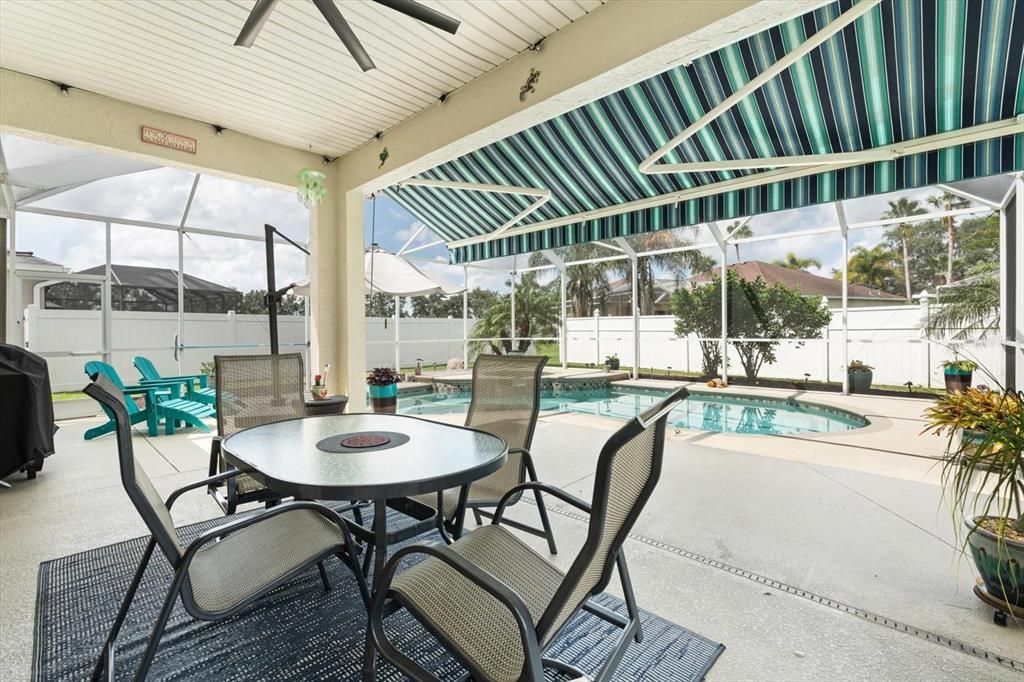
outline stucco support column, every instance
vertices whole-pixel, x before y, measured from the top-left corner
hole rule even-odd
[[[325,200],[311,209],[309,273],[311,281],[310,355],[312,368],[318,371],[326,364],[332,365],[328,384],[330,392],[347,394],[355,412],[365,403],[365,341],[363,253],[363,198],[359,192],[329,191]],[[335,186],[337,177],[335,168],[327,167],[328,187]]]

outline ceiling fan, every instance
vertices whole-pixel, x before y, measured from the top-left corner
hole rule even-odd
[[[311,0],[364,72],[376,68],[374,63],[341,13],[333,0]],[[457,20],[412,0],[372,0],[379,4],[455,35],[461,23]],[[278,0],[258,0],[242,28],[234,44],[238,46],[251,47]]]

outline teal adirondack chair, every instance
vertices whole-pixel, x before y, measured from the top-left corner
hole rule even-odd
[[[146,385],[152,382],[180,381],[185,382],[186,392],[185,398],[213,406],[216,405],[216,390],[208,387],[208,378],[205,374],[162,377],[150,359],[143,356],[136,356],[133,361],[142,378],[139,383]],[[195,388],[198,381],[199,388]]]
[[[123,392],[131,425],[146,421],[149,435],[154,437],[158,435],[159,420],[164,420],[166,435],[174,434],[178,421],[205,431],[210,430],[202,420],[203,417],[215,416],[214,409],[208,405],[180,397],[182,381],[149,382],[145,385],[125,386],[116,371],[111,365],[98,361],[86,362],[84,369],[87,376],[92,377],[97,374],[102,374],[112,381],[117,388]],[[117,428],[112,415],[104,406],[109,422],[86,431],[83,438],[90,440],[106,433],[112,432]],[[145,405],[142,409],[136,404],[132,396],[141,394],[145,396]]]

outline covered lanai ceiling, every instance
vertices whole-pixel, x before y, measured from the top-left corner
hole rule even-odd
[[[453,262],[467,262],[972,178],[1024,169],[1024,0],[923,2],[839,0],[437,167],[387,192],[448,242]],[[692,126],[693,134],[677,145],[678,135]],[[816,41],[820,44],[799,57],[800,49]]]
[[[600,6],[605,0],[504,0],[499,3],[468,0],[424,0],[420,2],[462,22],[454,37],[373,2],[340,2],[345,17],[378,67],[364,74],[315,7],[309,1],[279,2],[251,49],[232,45],[254,5],[254,0],[191,0],[175,2],[3,0],[0,4],[0,66],[9,69],[297,147],[333,156],[345,153],[404,120]]]

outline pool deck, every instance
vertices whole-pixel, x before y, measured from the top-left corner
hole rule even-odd
[[[950,514],[942,502],[934,457],[941,453],[941,439],[918,436],[927,401],[743,388],[728,391],[807,400],[864,413],[877,429],[784,437],[684,431],[669,433],[661,481],[625,546],[641,607],[726,644],[727,649],[708,676],[708,680],[1021,680],[1024,668],[1024,626],[997,627],[990,609],[973,597],[974,571],[971,561],[957,554]],[[62,421],[55,454],[35,481],[11,475],[12,490],[0,491],[0,668],[4,681],[29,679],[38,562],[142,534],[144,529],[119,484],[113,439],[82,440],[82,433],[98,419]],[[623,422],[605,417],[551,412],[541,414],[533,449],[541,479],[587,498],[591,492],[596,458],[604,441]],[[134,442],[139,460],[162,494],[205,475],[211,436],[187,431],[150,439],[136,428]],[[560,552],[553,560],[566,569],[586,532],[585,519],[570,508],[549,501]],[[220,515],[217,506],[203,493],[186,494],[174,511],[180,525]],[[511,508],[516,518],[535,523],[536,509],[526,501]],[[665,388],[668,382],[627,382],[628,385]],[[460,423],[463,415],[443,415],[437,420]],[[525,538],[540,551],[546,552],[536,538]]]

